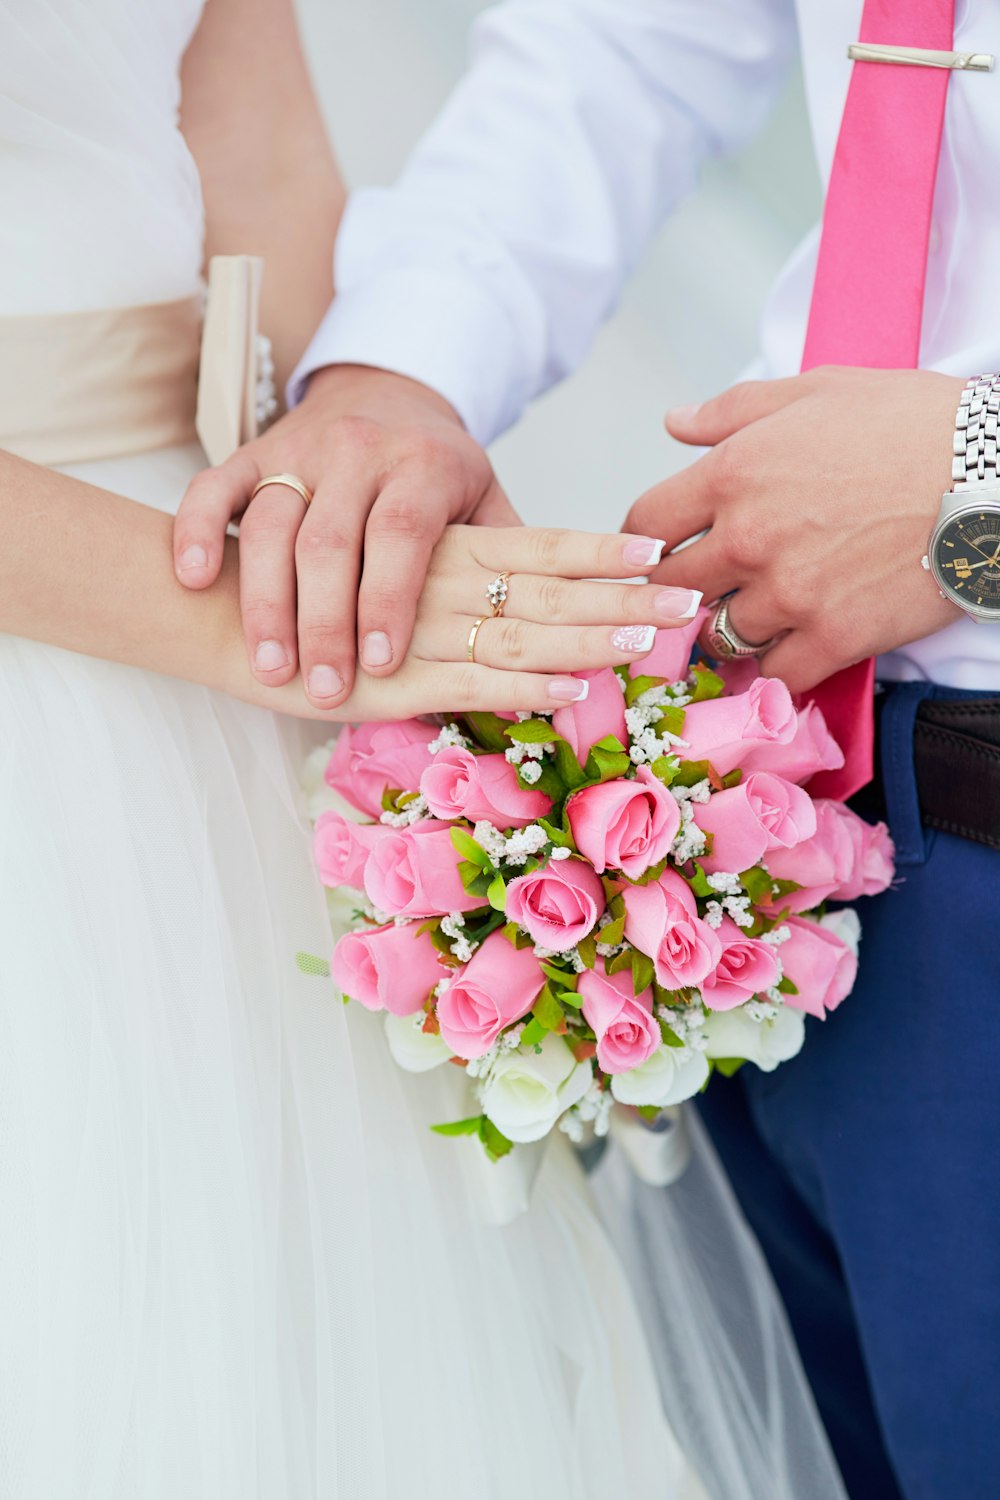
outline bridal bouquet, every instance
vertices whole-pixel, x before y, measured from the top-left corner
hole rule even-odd
[[[335,945],[331,972],[345,996],[384,1016],[390,1049],[401,1067],[419,1072],[447,1062],[465,1068],[477,1105],[470,1118],[434,1127],[446,1134],[476,1134],[493,1158],[558,1126],[577,1139],[589,1124],[603,1135],[616,1101],[652,1115],[703,1090],[714,1068],[727,1075],[748,1061],[770,1071],[803,1046],[805,1012],[822,1019],[848,996],[856,975],[859,925],[855,911],[824,906],[884,890],[892,876],[892,847],[885,826],[871,827],[840,802],[812,798],[802,783],[843,760],[817,707],[796,708],[785,685],[741,664],[723,676],[689,659],[699,620],[683,631],[660,632],[652,656],[638,666],[590,673],[587,699],[545,716],[466,714],[442,725],[416,720],[344,730],[325,766],[325,783],[370,821],[323,811],[315,825],[315,858],[324,884],[363,890],[351,929]]]

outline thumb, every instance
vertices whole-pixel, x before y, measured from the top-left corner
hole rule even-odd
[[[189,483],[175,517],[173,533],[173,556],[176,576],[184,586],[193,589],[202,589],[213,583],[218,576],[223,558],[227,527],[231,519],[242,512],[260,475],[258,466],[246,448],[240,449],[221,465],[200,471]]]
[[[678,440],[692,445],[709,446],[717,444],[748,425],[774,414],[807,394],[806,376],[795,376],[776,380],[742,382],[700,404],[678,407],[668,412],[664,421],[668,432]]]

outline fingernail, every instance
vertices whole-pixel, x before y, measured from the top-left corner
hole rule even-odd
[[[701,403],[682,405],[670,410],[667,415],[669,420],[681,425],[695,419],[701,408]]]
[[[655,596],[654,607],[656,612],[666,618],[678,620],[692,620],[700,607],[703,597],[702,592],[678,588],[664,588]]]
[[[198,545],[191,545],[181,553],[178,563],[178,571],[184,571],[189,569],[206,567],[208,560],[207,554],[204,548]]]
[[[626,563],[643,567],[652,567],[659,563],[666,544],[664,540],[646,537],[632,537],[626,541],[623,550],[623,559]]]
[[[265,640],[257,646],[254,658],[255,666],[257,670],[265,672],[275,671],[288,665],[289,659],[287,651],[277,640]]]
[[[337,695],[343,690],[344,682],[339,672],[329,665],[318,665],[311,669],[308,676],[308,688],[311,696],[318,699],[326,699]]]
[[[553,677],[548,686],[548,694],[551,699],[560,702],[580,702],[588,697],[590,683],[586,681],[568,677]]]
[[[361,655],[364,665],[371,667],[380,667],[388,664],[392,658],[392,648],[388,636],[382,631],[373,631],[366,635],[363,642]]]
[[[656,626],[626,626],[615,629],[611,636],[611,644],[617,650],[625,651],[638,654],[650,650],[654,642],[656,634]]]

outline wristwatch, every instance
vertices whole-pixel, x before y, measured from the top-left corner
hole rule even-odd
[[[984,374],[969,380],[960,398],[954,439],[953,488],[943,496],[939,517],[931,535],[923,566],[933,575],[942,595],[978,621],[1000,623],[1000,474],[998,470],[998,419],[1000,415],[1000,374]]]

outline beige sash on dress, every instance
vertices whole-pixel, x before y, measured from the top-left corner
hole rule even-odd
[[[83,462],[189,443],[200,439],[211,463],[220,463],[242,442],[256,434],[256,341],[261,262],[251,256],[214,257],[210,266],[208,308],[200,293],[175,302],[102,311],[0,317],[0,448],[49,467]]]

